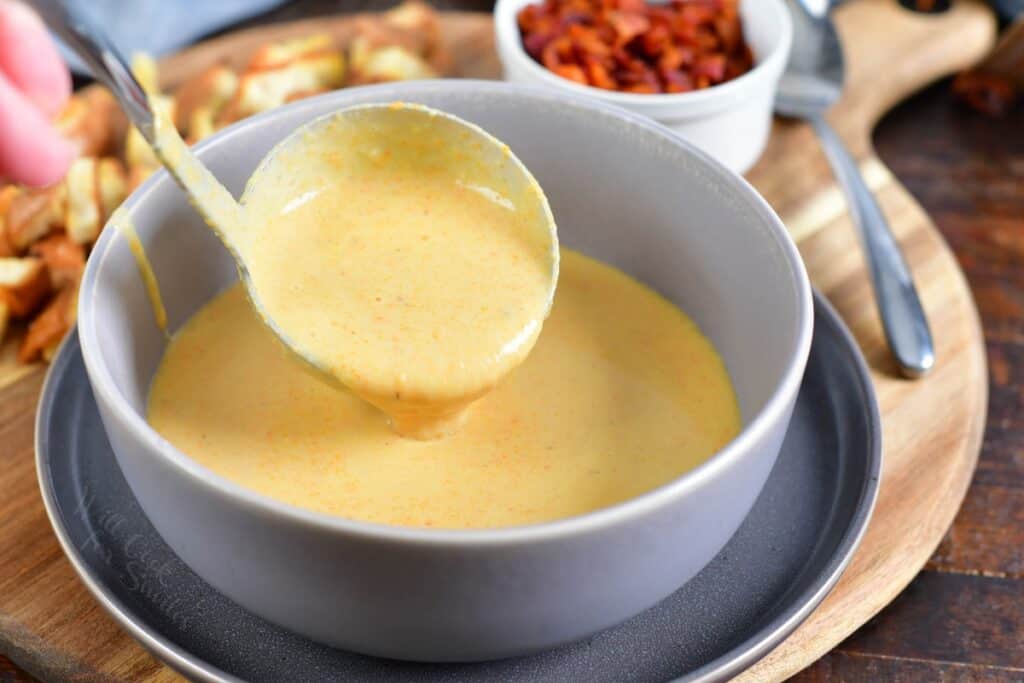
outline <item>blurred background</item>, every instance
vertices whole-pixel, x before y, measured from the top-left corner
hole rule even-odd
[[[249,20],[258,20],[261,15],[273,11],[273,19],[277,21],[346,12],[374,11],[387,8],[397,3],[390,0],[216,0],[133,0],[128,10],[125,0],[69,0],[76,6],[106,28],[117,45],[126,53],[143,50],[156,55],[160,55],[230,26]],[[494,0],[434,0],[430,3],[439,9],[455,9],[479,11],[491,11]],[[1024,0],[990,0],[1004,23],[1024,12]],[[949,0],[901,0],[906,4],[913,4],[920,8],[939,7]],[[72,64],[77,63],[65,52]],[[84,69],[76,67],[77,72],[84,73]]]
[[[258,20],[272,10],[274,22],[322,15],[381,10],[399,4],[392,0],[216,0],[133,0],[128,10],[125,0],[70,0],[81,12],[93,18],[94,22],[105,27],[109,35],[125,54],[142,50],[158,56],[228,27],[237,28],[247,20]],[[494,0],[435,0],[430,3],[438,9],[489,11],[493,8]],[[65,55],[78,74],[86,72],[66,50]]]

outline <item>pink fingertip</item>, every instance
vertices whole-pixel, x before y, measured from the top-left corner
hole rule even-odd
[[[22,92],[50,118],[56,116],[66,104],[71,92],[71,81],[69,72],[40,18],[29,8],[20,2],[8,2],[0,0],[0,69],[15,87]]]
[[[0,177],[31,186],[44,186],[53,184],[61,180],[77,153],[71,143],[59,136],[41,111],[0,74]]]

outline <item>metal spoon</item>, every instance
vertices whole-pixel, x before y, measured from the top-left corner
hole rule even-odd
[[[31,0],[32,4],[46,22],[84,62],[98,79],[110,89],[131,121],[150,144],[164,165],[189,197],[195,207],[232,254],[249,297],[266,324],[296,356],[314,368],[322,378],[338,385],[348,379],[335,376],[328,363],[295,344],[265,311],[245,261],[244,236],[246,223],[245,196],[241,205],[200,161],[194,157],[171,123],[154,113],[147,95],[132,74],[123,57],[106,36],[59,0]],[[371,126],[402,116],[400,125],[427,139],[438,140],[467,159],[485,161],[501,172],[511,186],[536,188],[536,184],[527,170],[502,143],[479,128],[449,114],[417,105],[396,106],[389,104],[354,106],[315,120],[297,129],[264,158],[256,173],[265,172],[279,150],[316,144],[317,137],[343,116],[350,126]],[[552,255],[551,281],[548,293],[548,307],[553,299],[558,269],[558,244],[555,224],[548,210],[536,212],[539,217],[530,227]],[[537,201],[546,202],[541,192],[532,192]]]
[[[851,217],[859,231],[866,252],[875,294],[888,344],[904,375],[911,378],[921,377],[933,367],[935,360],[932,336],[908,267],[883,213],[861,175],[856,162],[823,115],[840,97],[844,81],[844,63],[842,49],[837,32],[827,13],[829,2],[809,3],[805,0],[787,0],[794,22],[794,41],[789,63],[781,80],[774,108],[780,115],[807,120],[817,133],[839,183],[845,192]],[[820,9],[822,13],[812,15],[808,9]]]

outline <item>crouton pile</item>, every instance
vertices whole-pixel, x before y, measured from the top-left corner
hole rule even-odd
[[[96,85],[77,92],[54,124],[80,151],[62,182],[41,190],[0,184],[0,343],[15,329],[25,327],[16,356],[22,364],[49,360],[75,321],[78,287],[90,249],[116,207],[160,165],[142,135],[128,125],[109,92]],[[440,77],[451,73],[452,60],[441,40],[439,18],[434,10],[419,0],[410,0],[386,13],[356,19],[352,38],[343,48],[329,35],[313,35],[260,46],[240,73],[225,64],[215,64],[171,93],[161,93],[157,64],[147,55],[136,55],[132,65],[136,78],[189,143],[195,143],[238,120],[296,100],[348,86],[390,81]]]

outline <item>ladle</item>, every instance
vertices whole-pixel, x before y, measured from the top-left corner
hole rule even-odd
[[[462,387],[458,396],[445,395],[434,405],[399,405],[389,392],[361,391],[353,385],[353,378],[297,344],[266,312],[246,261],[246,241],[254,224],[246,209],[246,193],[240,203],[194,155],[169,120],[155,112],[149,97],[132,74],[124,59],[103,32],[58,0],[33,0],[32,4],[47,23],[113,93],[125,113],[233,256],[248,296],[266,324],[287,347],[325,379],[354,388],[361,397],[387,412],[400,431],[417,432],[406,434],[424,439],[439,436],[456,428],[463,408],[493,386],[493,377],[479,387]],[[264,158],[254,175],[281,170],[272,168],[284,149],[293,160],[297,149],[312,149],[339,125],[399,129],[410,140],[408,130],[445,148],[446,154],[473,162],[486,164],[530,202],[529,239],[542,244],[550,262],[547,308],[553,299],[558,271],[558,245],[555,225],[543,194],[527,170],[503,143],[476,126],[450,114],[419,105],[384,103],[351,107],[314,120],[293,131]],[[508,339],[494,352],[496,356],[517,339]],[[417,426],[403,431],[402,420],[416,421]],[[428,424],[434,416],[438,425]]]

